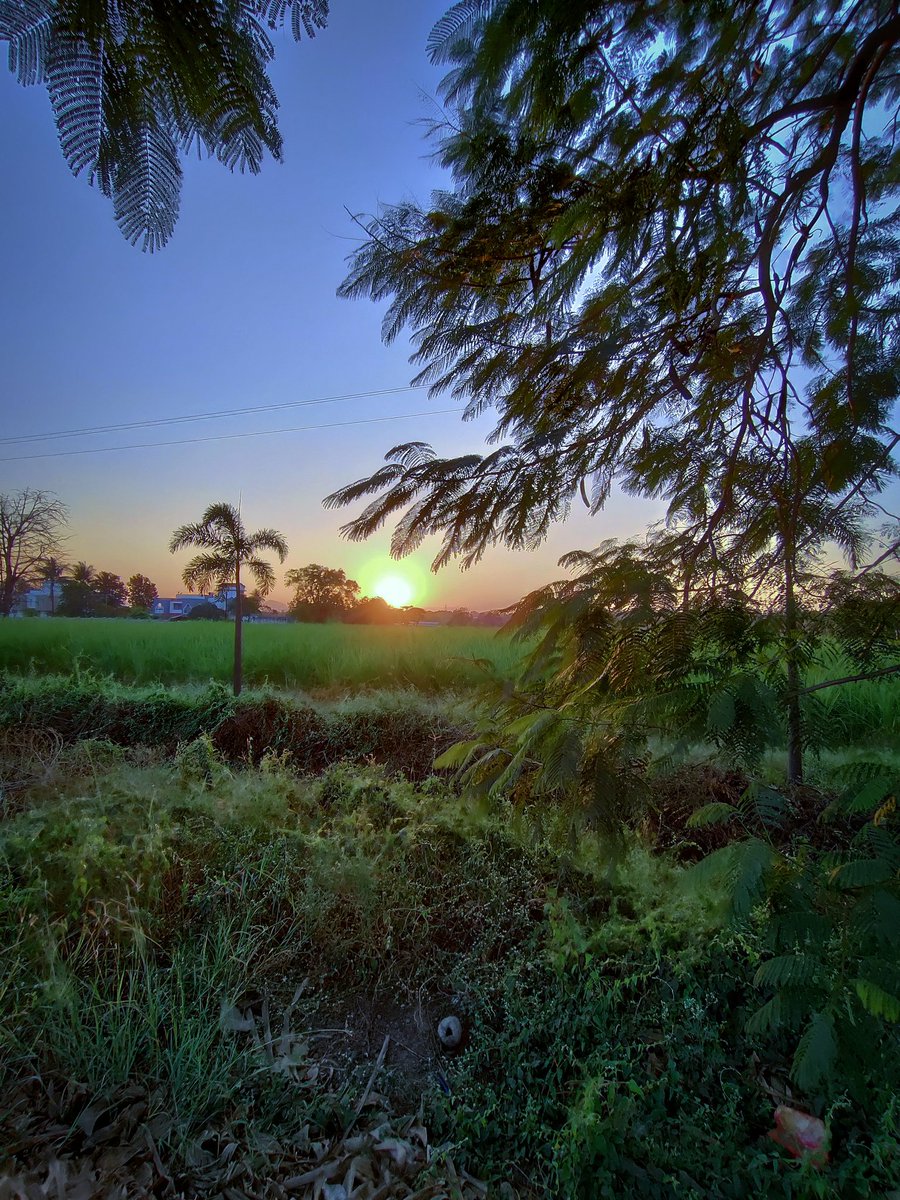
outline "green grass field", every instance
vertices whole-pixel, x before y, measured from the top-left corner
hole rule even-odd
[[[244,686],[334,696],[363,691],[416,691],[433,696],[471,691],[486,679],[486,665],[504,677],[513,676],[522,654],[522,646],[497,631],[471,628],[437,628],[294,624],[290,625],[248,625],[245,630]],[[232,625],[200,622],[166,623],[58,618],[49,620],[0,621],[0,671],[20,675],[57,675],[105,677],[128,685],[229,683],[234,630]],[[863,744],[891,745],[900,740],[900,682],[895,678],[856,683],[815,693],[818,727],[825,727],[830,748]],[[809,672],[810,685],[852,672],[852,666],[838,655]]]
[[[410,688],[431,693],[474,686],[485,677],[476,660],[487,660],[503,672],[513,669],[521,651],[508,639],[490,629],[391,627],[301,624],[283,625],[247,624],[244,634],[244,679],[247,686],[266,686],[288,690],[354,690],[364,688]],[[227,623],[185,622],[167,623],[58,618],[54,620],[0,621],[0,671],[68,674],[88,671],[127,683],[185,683],[230,680],[234,626]]]

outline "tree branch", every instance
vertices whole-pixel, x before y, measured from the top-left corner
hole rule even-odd
[[[850,683],[871,680],[900,673],[900,664],[893,666],[827,681],[801,689],[799,695],[805,695],[820,690]]]

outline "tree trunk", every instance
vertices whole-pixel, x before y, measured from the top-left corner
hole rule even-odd
[[[235,584],[236,588],[235,603],[234,663],[233,672],[233,691],[235,696],[240,695],[242,686],[242,605],[240,575],[240,566],[238,562],[235,573]]]
[[[789,787],[802,786],[803,780],[802,724],[800,696],[801,684],[801,672],[798,642],[798,616],[794,576],[796,563],[792,537],[787,537],[784,546],[785,582],[785,645],[787,688],[787,776]]]
[[[50,592],[51,612],[51,616],[55,616],[55,581],[51,576],[50,583]]]

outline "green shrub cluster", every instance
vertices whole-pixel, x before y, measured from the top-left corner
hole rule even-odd
[[[7,674],[0,685],[0,727],[55,731],[66,743],[85,738],[106,740],[122,746],[149,746],[169,749],[208,733],[219,753],[229,761],[258,762],[266,755],[287,754],[298,771],[314,773],[340,760],[375,761],[419,779],[431,773],[433,760],[465,731],[462,716],[451,707],[430,702],[414,692],[374,694],[330,704],[316,704],[264,694],[246,695],[237,700],[221,685],[213,684],[204,690],[180,692],[162,687],[133,689],[88,677],[21,677]]]

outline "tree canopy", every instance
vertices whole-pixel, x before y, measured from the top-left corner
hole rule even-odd
[[[802,779],[800,607],[803,579],[822,547],[835,543],[854,569],[865,562],[900,437],[890,423],[898,392],[898,122],[900,17],[892,3],[671,4],[616,1],[460,0],[432,31],[431,56],[449,67],[442,89],[448,115],[431,130],[454,184],[424,208],[412,202],[387,207],[363,224],[367,238],[353,256],[342,294],[388,301],[384,337],[411,329],[420,381],[465,400],[467,418],[495,409],[492,452],[444,459],[421,441],[395,447],[380,470],[326,498],[330,507],[375,497],[342,531],[359,540],[396,518],[391,551],[399,557],[439,534],[436,569],[457,555],[467,567],[495,543],[530,550],[578,500],[597,514],[614,488],[667,501],[667,521],[649,551],[684,604],[736,594],[781,608],[791,782]],[[900,539],[894,538],[879,559],[897,556]]]
[[[495,542],[530,549],[577,500],[598,512],[616,483],[630,493],[664,497],[687,564],[735,574],[772,568],[767,549],[836,540],[855,561],[866,547],[865,523],[892,468],[890,408],[897,395],[897,47],[900,19],[891,3],[693,4],[467,0],[454,6],[432,33],[431,56],[450,67],[442,88],[448,116],[432,130],[455,185],[424,207],[411,202],[386,207],[369,221],[341,292],[389,301],[383,336],[411,329],[420,381],[467,401],[467,417],[495,409],[494,451],[445,459],[419,441],[394,448],[384,468],[327,498],[332,506],[376,496],[344,531],[362,539],[394,516],[393,552],[406,554],[432,533],[443,537],[436,567],[459,555],[467,566]]]
[[[128,578],[128,596],[130,605],[134,608],[149,609],[158,596],[158,591],[155,584],[147,577],[139,572]]]
[[[266,151],[279,160],[283,148],[277,122],[278,100],[266,70],[275,52],[269,32],[288,24],[296,41],[325,27],[329,0],[245,0],[224,4],[193,0],[161,4],[145,0],[0,0],[0,39],[9,42],[9,67],[22,85],[46,84],[65,161],[76,176],[84,172],[113,203],[115,218],[125,238],[149,251],[166,245],[178,217],[182,176],[180,154],[201,147],[230,168],[258,173]]]
[[[321,622],[345,617],[356,605],[360,590],[359,584],[354,580],[348,578],[342,569],[329,568],[313,563],[299,569],[295,568],[286,572],[285,583],[295,590],[290,605],[290,613],[300,621]]]
[[[128,597],[128,589],[120,576],[107,571],[101,571],[95,577],[92,584],[93,591],[103,604],[112,608],[118,608],[124,606]]]
[[[69,566],[57,556],[49,555],[41,561],[36,571],[36,578],[48,584],[50,592],[51,615],[55,615],[57,586],[64,578]]]
[[[85,585],[91,585],[96,577],[96,571],[92,564],[88,564],[84,560],[80,560],[73,565],[70,574],[72,580],[77,583]]]

